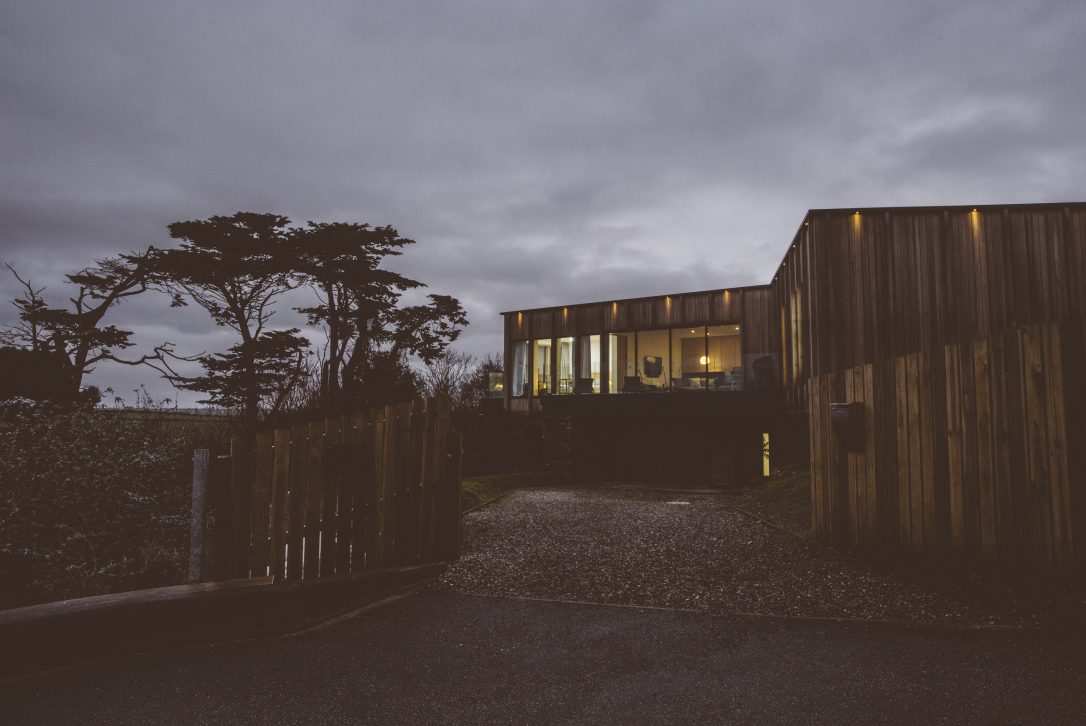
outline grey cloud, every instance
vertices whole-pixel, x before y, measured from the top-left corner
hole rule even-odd
[[[500,346],[499,309],[767,282],[807,207],[1081,199],[1086,167],[1080,124],[1086,108],[1078,77],[1086,61],[1086,7],[1081,2],[817,3],[487,2],[447,3],[8,3],[0,12],[0,255],[57,292],[60,275],[111,253],[167,242],[167,223],[242,210],[282,212],[295,220],[343,220],[393,224],[420,243],[395,264],[440,292],[461,296],[473,320],[461,346],[477,354]],[[147,303],[118,310],[118,324],[138,326],[141,339],[169,334],[201,349],[224,342],[202,316]],[[15,294],[11,279],[0,276],[0,298]],[[118,384],[134,379],[128,369],[116,373]],[[277,322],[297,324],[286,310]]]

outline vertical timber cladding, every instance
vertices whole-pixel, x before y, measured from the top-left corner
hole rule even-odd
[[[966,208],[812,211],[774,279],[774,306],[784,310],[789,327],[791,293],[805,287],[809,372],[812,480],[812,516],[815,535],[831,541],[929,554],[953,554],[1059,577],[1083,568],[1086,557],[1086,463],[1080,442],[1085,429],[1086,389],[1079,374],[1084,369],[1083,324],[1086,315],[1086,204]],[[828,421],[828,404],[839,400],[865,403],[865,452],[844,454]],[[786,334],[785,358],[796,342]],[[804,381],[795,375],[788,382],[794,390]]]
[[[216,579],[271,576],[275,581],[295,582],[374,569],[454,558],[458,552],[462,442],[458,433],[451,431],[448,401],[420,400],[399,404],[233,438],[230,457],[219,457],[212,472],[217,490],[236,496],[216,503]]]

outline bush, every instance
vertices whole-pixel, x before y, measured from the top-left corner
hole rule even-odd
[[[0,433],[0,608],[184,582],[187,561],[192,449],[221,447],[227,433],[224,425],[214,429],[177,423],[157,416],[96,409],[86,405],[66,408],[25,405],[6,409]]]

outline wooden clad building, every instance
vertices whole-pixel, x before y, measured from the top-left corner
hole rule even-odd
[[[742,367],[745,380],[754,380],[753,360],[776,354],[770,323],[771,287],[757,286],[540,308],[504,313],[506,367],[504,389],[507,410],[516,414],[542,410],[541,400],[553,395],[572,394],[576,378],[595,378],[594,393],[617,393],[624,390],[624,379],[629,372],[614,365],[613,354],[620,346],[601,343],[604,338],[650,331],[667,331],[669,341],[658,346],[670,358],[665,368],[672,368],[670,356],[681,359],[681,343],[676,348],[673,331],[725,327],[738,334],[739,342],[731,356],[739,355],[738,367]],[[525,390],[516,379],[517,344],[547,341],[549,358],[536,357],[530,349],[528,372],[533,381]],[[569,339],[570,376],[563,376],[558,340]],[[541,388],[534,373],[544,366],[556,372]],[[598,358],[590,360],[593,336],[597,338]],[[580,375],[573,375],[574,361],[586,368]],[[662,384],[670,392],[677,388],[670,379]],[[711,357],[711,351],[699,352],[701,356]]]
[[[571,410],[563,394],[575,395],[579,412],[608,407],[605,394],[667,395],[712,402],[707,426],[733,425],[737,401],[763,397],[752,408],[806,411],[809,428],[814,533],[823,539],[885,549],[974,556],[1061,573],[1086,563],[1086,440],[1086,390],[1081,379],[1086,363],[1086,203],[809,210],[768,285],[504,312],[506,369],[503,384],[507,411]],[[837,414],[862,428],[858,438],[831,424],[831,403],[860,404]],[[751,424],[767,431],[764,419]]]

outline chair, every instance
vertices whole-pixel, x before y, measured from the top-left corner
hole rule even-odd
[[[574,385],[573,393],[577,395],[584,394],[589,394],[593,393],[593,380],[589,377],[578,377]]]

